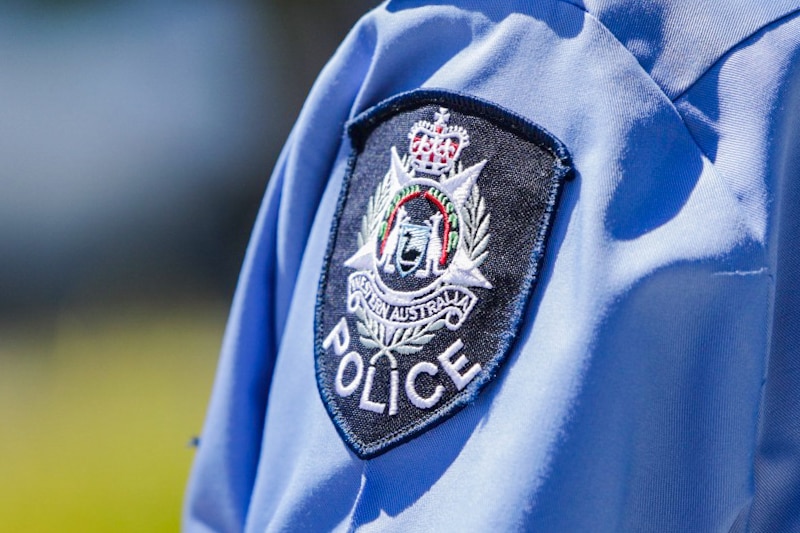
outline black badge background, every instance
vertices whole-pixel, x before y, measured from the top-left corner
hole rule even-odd
[[[406,109],[387,117],[378,112],[350,128],[357,149],[362,134],[364,143],[351,168],[351,176],[345,182],[338,225],[334,222],[326,271],[321,279],[316,335],[318,381],[323,399],[348,444],[362,457],[369,457],[417,434],[470,400],[491,376],[513,340],[543,251],[535,249],[545,235],[551,208],[557,200],[560,182],[569,174],[568,156],[559,142],[541,130],[493,107],[490,113],[480,113],[483,103],[467,100],[467,105],[459,105],[462,97],[429,92],[426,98],[413,94],[408,95],[410,102],[418,101],[416,109]],[[401,158],[408,150],[408,134],[416,122],[422,120],[434,121],[434,114],[441,106],[450,109],[449,125],[465,127],[470,136],[470,142],[459,158],[465,168],[488,159],[477,181],[490,216],[489,255],[479,269],[492,285],[492,289],[469,287],[479,300],[461,328],[455,331],[442,327],[420,353],[411,355],[396,354],[400,376],[397,414],[393,416],[362,410],[358,406],[364,382],[351,396],[342,398],[335,393],[333,381],[340,359],[331,349],[323,350],[321,344],[342,317],[346,317],[352,339],[347,351],[358,351],[364,360],[365,373],[374,350],[367,350],[360,344],[355,317],[347,312],[347,278],[354,270],[343,265],[358,249],[357,238],[369,199],[390,168],[391,147],[395,146]],[[442,370],[436,357],[460,337],[465,346],[452,360],[463,354],[469,361],[463,372],[476,363],[481,363],[482,371],[467,388],[459,392],[449,377]],[[431,395],[437,383],[447,388],[442,400],[431,409],[421,410],[409,402],[404,391],[404,378],[412,366],[423,360],[434,364],[441,369],[436,376],[421,374],[417,380],[417,389],[422,396]],[[371,399],[388,403],[389,365],[385,357],[378,361]],[[385,106],[385,114],[401,106]],[[479,114],[503,121],[483,119]]]

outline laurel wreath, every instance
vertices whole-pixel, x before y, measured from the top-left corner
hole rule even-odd
[[[387,327],[369,315],[362,309],[357,309],[356,314],[360,342],[365,348],[379,350],[376,356],[385,353],[395,353],[405,355],[417,354],[435,337],[434,333],[445,326],[445,319],[439,319],[429,323],[407,328],[397,328],[391,335],[391,339],[386,339]],[[462,216],[465,229],[463,240],[467,254],[476,267],[483,263],[488,255],[490,215],[487,211],[485,201],[481,195],[479,187],[476,183],[470,191],[470,195],[465,204]],[[391,169],[369,199],[358,236],[358,247],[363,247],[374,234],[382,221],[382,216],[391,201]],[[401,161],[405,170],[410,170],[407,156]],[[463,170],[460,161],[457,170],[453,169],[448,178]]]
[[[417,353],[434,338],[434,333],[446,325],[443,318],[424,324],[409,328],[399,328],[395,330],[388,342],[384,341],[386,334],[386,326],[366,314],[362,308],[355,312],[358,318],[357,327],[362,345],[367,348],[380,350],[375,356],[385,353],[396,353],[404,355],[409,355]]]
[[[479,186],[476,184],[471,188],[471,193],[465,205],[463,216],[463,223],[466,230],[463,237],[465,246],[470,258],[476,266],[480,266],[484,262],[488,255],[489,234],[490,214],[486,212],[486,207],[484,198],[480,194]]]

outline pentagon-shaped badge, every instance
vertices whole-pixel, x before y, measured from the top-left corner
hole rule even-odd
[[[320,395],[333,421],[346,443],[361,458],[371,458],[433,427],[468,404],[499,370],[518,332],[522,316],[536,282],[562,183],[573,174],[566,147],[544,129],[496,105],[468,96],[435,90],[422,90],[399,95],[362,114],[347,126],[353,153],[332,227],[318,293],[315,332],[316,369]]]

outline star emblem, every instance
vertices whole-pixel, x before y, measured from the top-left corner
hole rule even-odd
[[[442,175],[439,182],[427,177],[417,177],[415,172],[409,173],[398,154],[396,147],[391,147],[391,166],[389,174],[389,198],[407,186],[415,184],[435,186],[447,195],[455,206],[459,219],[463,219],[463,210],[470,193],[487,161],[483,160],[450,176]],[[451,263],[439,279],[439,283],[459,285],[465,287],[478,287],[491,289],[492,285],[483,275],[475,263],[464,250],[463,245],[459,244]],[[379,233],[377,227],[363,245],[343,264],[352,269],[377,271],[378,266],[375,250]]]

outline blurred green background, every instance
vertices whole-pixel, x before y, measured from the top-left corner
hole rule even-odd
[[[369,1],[142,0],[111,3],[89,0],[0,2],[0,254],[0,532],[153,532],[178,530],[181,501],[193,455],[190,440],[200,433],[227,313],[252,222],[278,152],[317,72],[358,17],[377,2]]]
[[[62,313],[55,325],[43,335],[36,323],[4,331],[0,364],[0,420],[3,426],[0,441],[0,531],[14,532],[63,531],[178,531],[181,496],[193,454],[187,442],[199,431],[224,321],[223,306],[206,303],[200,306],[150,309],[121,308]]]

